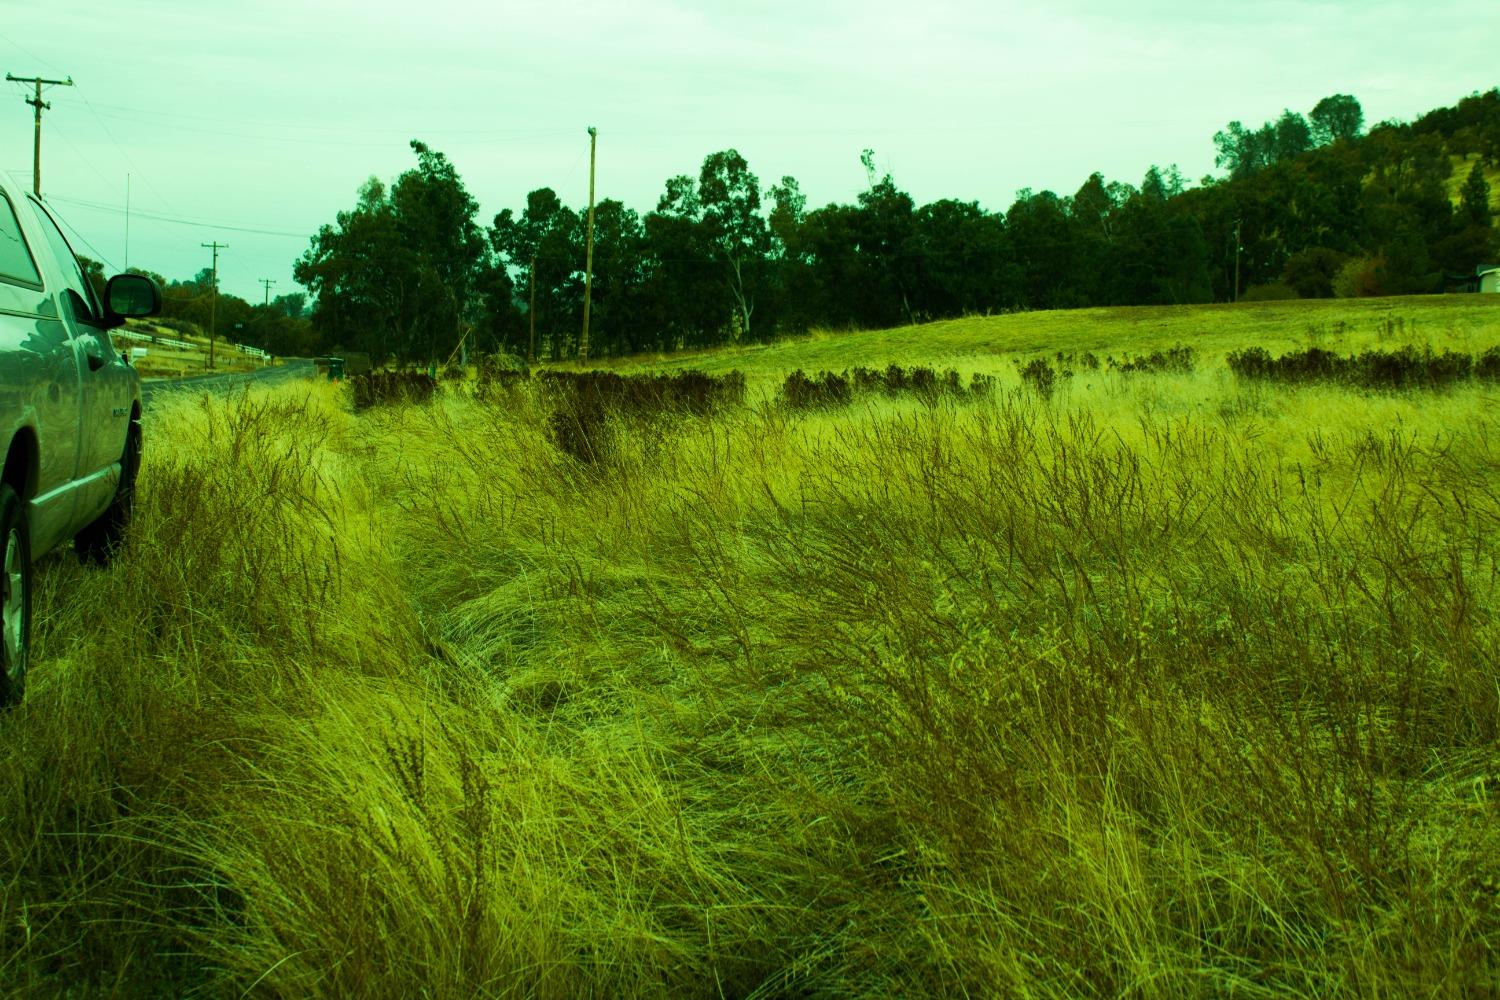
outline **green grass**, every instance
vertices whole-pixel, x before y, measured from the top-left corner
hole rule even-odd
[[[1500,426],[1492,387],[1409,395],[1240,385],[1208,354],[1253,342],[1349,350],[1380,341],[1390,316],[1418,341],[1479,351],[1500,341],[1483,303],[1412,301],[1031,315],[798,342],[694,364],[747,367],[767,387],[784,368],[968,359],[1005,375],[994,398],[957,405],[866,398],[845,409],[793,416],[760,402],[712,419],[614,426],[606,460],[580,466],[548,443],[546,403],[525,389],[485,402],[450,390],[428,406],[378,407],[356,417],[330,385],[174,403],[150,414],[139,523],[126,556],[103,572],[57,557],[40,568],[34,678],[27,705],[0,720],[0,994],[326,996],[625,995],[1484,996],[1500,978],[1500,625]],[[1011,356],[1082,348],[1119,356],[1189,339],[1204,352],[1190,375],[1078,374],[1046,402],[1020,387]]]
[[[1139,354],[1183,344],[1193,347],[1206,364],[1218,363],[1229,352],[1256,345],[1276,353],[1313,346],[1358,350],[1408,343],[1471,352],[1493,345],[1500,322],[1500,296],[1453,295],[1349,300],[1311,300],[1170,307],[1128,307],[1022,313],[952,320],[879,331],[825,332],[769,345],[604,362],[615,368],[701,368],[712,373],[741,369],[753,380],[767,385],[794,368],[839,370],[854,365],[917,364],[971,371],[999,372],[1013,370],[1013,360],[1054,353]]]

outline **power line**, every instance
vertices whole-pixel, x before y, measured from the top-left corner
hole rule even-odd
[[[112,181],[95,165],[93,161],[86,157],[78,147],[71,139],[68,132],[54,124],[53,128],[54,132],[69,148],[77,160],[85,164],[101,181],[111,192],[118,193],[118,189]]]
[[[53,211],[52,216],[59,221],[93,253],[96,260],[106,265],[112,270],[118,270],[111,260],[88,241],[68,220],[63,214]],[[49,206],[52,199],[46,199]]]
[[[56,65],[45,59],[23,46],[12,38],[4,34],[0,34],[0,38],[34,62],[57,71],[59,69]]]
[[[130,214],[132,218],[143,219],[193,227],[242,232],[252,234],[310,239],[312,234],[306,231],[274,230],[203,220],[186,219],[159,213],[145,212],[133,209]],[[88,200],[58,196],[52,199],[90,209],[113,214],[125,214],[119,207]]]
[[[240,129],[206,127],[181,123],[176,116],[161,120],[136,118],[106,111],[94,113],[100,116],[128,122],[150,121],[153,129],[168,128],[180,132],[236,138],[259,142],[291,143],[295,145],[378,149],[391,147],[397,135],[409,138],[418,131],[436,135],[446,145],[467,146],[481,144],[509,143],[522,139],[553,136],[559,134],[557,130],[520,131],[509,133],[472,133],[461,131],[451,131],[426,127],[396,130],[386,133],[387,138],[351,139],[314,138],[303,135],[288,135],[271,132],[253,132]],[[221,126],[225,124],[224,118],[214,119]],[[284,128],[267,124],[266,128]],[[311,126],[284,126],[294,128],[302,128]]]
[[[321,133],[340,132],[351,134],[398,136],[411,134],[413,129],[406,127],[368,128],[343,126],[322,122],[298,122],[294,121],[236,118],[238,124],[277,130],[302,129]],[[572,129],[551,128],[481,129],[457,129],[423,123],[422,128],[449,136],[464,136],[478,138],[496,138],[566,135],[574,134]],[[116,113],[108,116],[131,121],[130,115],[164,118],[176,122],[186,118],[223,124],[225,120],[223,115],[197,115],[185,112],[130,107],[100,102],[97,107]]]
[[[111,142],[137,174],[146,182],[147,186],[163,205],[170,209],[171,204],[154,185],[148,175],[144,173],[125,148],[118,141],[103,119],[90,101],[84,88],[80,86],[77,90],[78,95],[100,126]]]

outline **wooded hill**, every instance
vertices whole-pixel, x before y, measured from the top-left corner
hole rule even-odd
[[[1346,94],[1323,99],[1306,115],[1291,111],[1257,128],[1233,121],[1213,137],[1222,174],[1189,184],[1175,167],[1150,167],[1138,186],[1090,174],[1072,195],[1023,189],[1004,213],[950,198],[919,206],[891,174],[878,171],[870,149],[861,154],[869,183],[853,202],[810,209],[793,176],[766,186],[735,149],[709,153],[696,175],[670,177],[655,209],[642,214],[611,198],[596,206],[590,349],[595,356],[765,340],[815,328],[876,328],[969,314],[1106,305],[1190,303],[1241,299],[1435,293],[1459,286],[1500,250],[1490,185],[1500,169],[1500,91],[1498,87],[1406,123],[1384,122],[1366,131],[1359,102]],[[469,349],[527,355],[533,301],[538,354],[556,360],[575,356],[582,327],[586,209],[565,205],[550,186],[531,191],[519,211],[504,210],[485,227],[453,164],[441,153],[413,140],[418,163],[388,186],[374,177],[360,190],[356,204],[321,229],[295,266],[295,277],[311,292],[314,340],[383,357],[423,361],[445,358],[464,335]]]

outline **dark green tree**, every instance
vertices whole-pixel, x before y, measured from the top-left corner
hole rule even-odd
[[[708,155],[702,164],[696,191],[696,205],[706,236],[723,266],[725,281],[733,301],[737,337],[748,338],[751,334],[751,321],[770,243],[770,235],[766,220],[760,215],[761,195],[758,179],[743,156],[733,148]]]
[[[378,362],[406,353],[409,343],[408,290],[417,286],[417,266],[414,253],[401,243],[394,210],[384,184],[373,176],[362,186],[354,209],[338,213],[334,224],[322,226],[294,267],[294,278],[308,289],[314,300],[313,326],[327,343],[342,348],[367,352]]]
[[[1467,224],[1483,227],[1490,227],[1492,220],[1492,211],[1490,203],[1490,188],[1486,179],[1482,161],[1475,161],[1460,191],[1460,215]]]
[[[478,203],[467,191],[447,156],[414,139],[410,145],[418,160],[418,166],[401,174],[390,191],[400,237],[415,257],[417,268],[416,306],[406,357],[433,360],[444,358],[464,342],[464,331],[479,319],[475,283],[487,263],[484,236],[477,221]]]
[[[1005,216],[1006,229],[1020,275],[1019,304],[1027,308],[1040,309],[1067,308],[1087,304],[1088,300],[1081,279],[1080,245],[1073,235],[1069,201],[1050,191],[1035,192],[1023,188]]]
[[[535,261],[535,321],[540,351],[549,348],[552,359],[558,361],[575,342],[581,326],[583,251],[582,221],[579,214],[565,206],[551,188],[540,188],[529,193],[520,217],[507,208],[496,216],[488,236],[493,249],[516,276],[516,297],[529,310],[533,295],[531,272]]]
[[[1303,116],[1290,110],[1285,110],[1275,125],[1273,155],[1275,162],[1282,162],[1300,155],[1313,147],[1311,132],[1307,121]]]
[[[921,319],[938,319],[980,313],[1008,305],[1011,279],[1003,218],[985,212],[977,203],[945,199],[923,206],[915,211],[910,245],[918,263],[918,280],[912,291],[914,310]]]
[[[1346,254],[1326,247],[1311,247],[1292,254],[1283,268],[1282,281],[1303,298],[1330,298],[1334,297],[1333,280],[1349,259]]]
[[[704,222],[695,178],[682,174],[669,179],[656,210],[645,217],[643,308],[666,351],[722,343],[726,338],[731,310],[726,308],[723,262]]]
[[[294,292],[276,296],[271,299],[270,305],[283,315],[289,318],[296,319],[303,318],[306,312],[307,298],[306,293]]]
[[[465,331],[481,320],[477,281],[488,263],[483,237],[475,218],[479,209],[445,156],[417,140],[411,141],[418,165],[400,175],[389,190],[373,178],[362,188],[355,209],[339,213],[334,224],[323,226],[294,268],[294,277],[312,293],[316,302],[314,325],[330,342],[362,347],[380,359],[438,361],[465,342]]]
[[[616,199],[604,199],[596,207],[591,316],[591,344],[597,342],[600,354],[617,355],[652,349],[657,346],[642,313],[641,289],[644,279],[644,227],[637,213]]]
[[[1351,140],[1358,137],[1363,125],[1363,111],[1357,99],[1349,95],[1337,94],[1321,99],[1308,116],[1312,142],[1316,145],[1326,145],[1339,140]]]
[[[909,194],[897,188],[889,171],[877,178],[873,150],[864,149],[860,160],[866,171],[868,187],[858,195],[858,232],[855,249],[857,253],[877,263],[900,305],[900,316],[907,324],[916,321],[910,300],[920,260],[908,244],[913,234],[915,203]]]

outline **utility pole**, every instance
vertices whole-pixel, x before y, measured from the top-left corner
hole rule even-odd
[[[215,333],[217,290],[217,258],[219,250],[226,249],[227,245],[215,242],[200,244],[203,248],[212,248],[212,292],[210,318],[210,352],[208,366],[211,369],[215,367]]]
[[[530,262],[530,306],[529,310],[530,330],[530,335],[528,359],[528,369],[535,366],[536,358],[536,256],[533,255]]]
[[[40,175],[40,155],[42,111],[51,108],[50,102],[44,102],[41,97],[43,86],[74,86],[70,75],[66,80],[45,79],[38,77],[24,78],[7,73],[6,80],[12,82],[30,83],[35,85],[35,96],[24,101],[35,108],[33,191],[38,198],[41,194]]]
[[[259,281],[265,288],[265,297],[263,305],[268,306],[269,304],[269,287],[279,282],[273,279],[260,279]]]
[[[590,163],[589,202],[587,228],[585,294],[582,337],[579,356],[581,364],[586,365],[588,361],[593,241],[595,210],[595,157],[597,133],[596,128],[589,126],[588,131],[590,138]]]
[[[1238,302],[1240,282],[1240,254],[1242,249],[1241,242],[1241,220],[1237,219],[1234,232],[1235,252],[1234,285],[1232,302]]]

